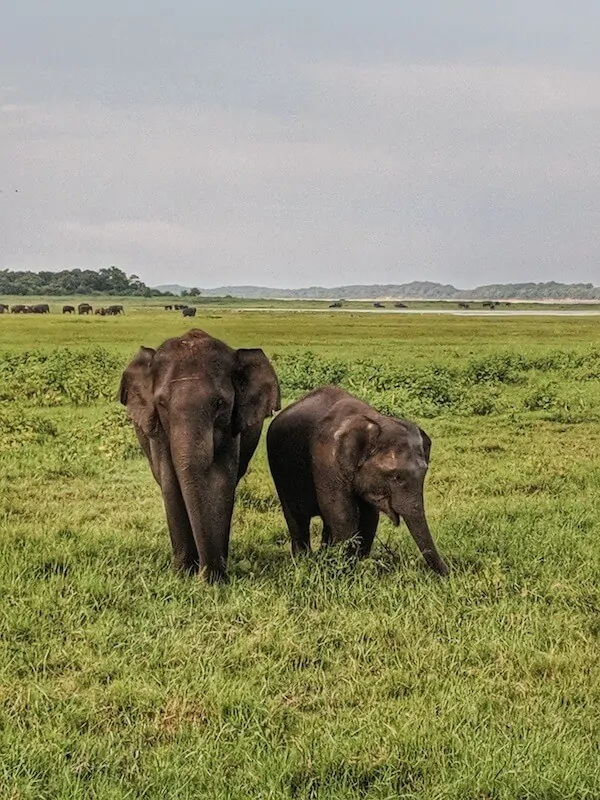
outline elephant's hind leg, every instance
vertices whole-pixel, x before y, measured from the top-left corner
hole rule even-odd
[[[311,548],[310,539],[310,517],[296,510],[292,510],[287,503],[282,503],[282,508],[288,527],[291,539],[291,549],[294,556],[310,552]]]

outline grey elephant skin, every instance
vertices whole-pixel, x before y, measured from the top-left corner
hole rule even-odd
[[[237,483],[245,473],[260,438],[264,420],[280,408],[280,392],[277,377],[262,349],[234,349],[201,330],[192,330],[183,336],[167,340],[156,350],[143,346],[122,374],[119,396],[133,422],[136,434],[162,492],[175,569],[196,573],[212,582],[226,577],[231,520]]]
[[[431,439],[414,423],[383,415],[359,399],[337,387],[330,386],[317,389],[286,408],[272,422],[266,435],[269,464],[291,537],[292,554],[310,551],[309,527],[311,518],[319,516],[323,519],[323,545],[353,539],[359,558],[369,554],[377,529],[380,511],[386,514],[396,526],[404,519],[427,564],[440,575],[447,575],[448,567],[438,552],[428,527],[424,504],[424,481],[429,462]]]

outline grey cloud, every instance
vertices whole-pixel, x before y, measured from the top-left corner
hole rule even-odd
[[[588,41],[598,30],[599,7],[582,2],[579,15],[558,3],[502,4],[502,12],[480,3],[419,5],[389,3],[344,5],[275,3],[214,8],[179,4],[174,12],[158,2],[107,2],[92,19],[82,5],[59,0],[51,6],[26,1],[10,11],[0,37],[4,88],[0,88],[0,175],[20,193],[0,193],[1,266],[32,268],[117,264],[154,283],[170,280],[205,285],[254,282],[293,286],[427,278],[466,286],[495,280],[594,279],[600,242],[598,131],[600,120],[600,73]],[[27,33],[17,47],[9,26]]]

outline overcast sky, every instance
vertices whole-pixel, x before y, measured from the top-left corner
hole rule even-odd
[[[429,2],[324,0],[235,0],[226,4],[183,0],[105,0],[97,5],[73,0],[3,1],[0,28],[0,268],[28,269],[95,268],[114,264],[152,284],[175,282],[203,287],[247,283],[287,287],[435,279],[468,288],[481,283],[548,280],[600,282],[600,2],[541,0],[433,0]]]

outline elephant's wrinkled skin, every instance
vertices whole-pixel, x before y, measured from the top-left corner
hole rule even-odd
[[[123,373],[119,396],[134,424],[136,434],[162,492],[176,570],[192,572],[197,570],[210,581],[225,578],[235,487],[245,473],[260,437],[264,419],[280,408],[280,393],[276,374],[261,349],[233,349],[201,330],[192,330],[183,336],[167,340],[156,350],[142,347]]]
[[[449,570],[436,548],[425,516],[423,486],[429,460],[431,442],[427,434],[413,423],[383,415],[362,401],[336,386],[317,389],[285,409],[272,422],[266,435],[269,463],[291,537],[292,552],[296,554],[310,550],[309,526],[311,517],[320,516],[323,521],[323,545],[355,538],[358,556],[369,554],[376,533],[380,511],[385,513],[397,526],[403,517],[428,566],[444,576]]]

